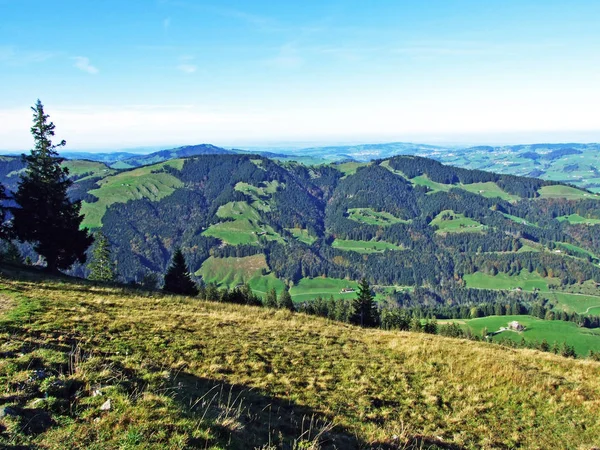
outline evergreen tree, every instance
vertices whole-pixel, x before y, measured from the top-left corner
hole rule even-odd
[[[271,288],[267,293],[263,303],[265,307],[273,308],[277,308],[278,304],[277,299],[277,294],[274,288]]]
[[[105,234],[100,231],[95,233],[95,246],[93,251],[91,260],[88,267],[90,271],[88,278],[93,281],[97,281],[110,282],[116,280],[116,265],[111,256],[110,244]]]
[[[170,267],[165,275],[163,290],[167,292],[184,295],[193,296],[198,295],[198,288],[195,282],[191,278],[184,256],[180,248],[177,248],[173,256]]]
[[[357,297],[353,302],[353,312],[350,321],[351,323],[365,327],[373,327],[378,325],[379,320],[379,316],[376,304],[368,282],[364,278],[360,281],[358,290]]]
[[[7,225],[5,224],[6,218],[6,212],[7,208],[4,205],[4,201],[8,199],[4,185],[0,184],[0,239],[7,239],[9,234],[9,230]]]
[[[77,261],[84,263],[86,259],[86,249],[94,242],[87,229],[79,229],[83,218],[80,214],[81,202],[71,202],[67,195],[67,190],[73,183],[68,177],[68,169],[61,167],[62,160],[58,155],[57,148],[66,145],[65,140],[55,146],[51,139],[54,135],[55,124],[48,121],[49,116],[45,114],[42,103],[38,100],[33,110],[33,118],[34,124],[31,129],[35,143],[35,147],[29,156],[24,156],[27,168],[18,185],[18,189],[14,196],[18,207],[12,208],[13,216],[13,228],[16,236],[20,241],[32,243],[35,251],[45,258],[48,272],[57,272],[61,269],[67,269]]]
[[[287,309],[291,311],[295,311],[295,307],[288,289],[286,287],[282,293],[279,299],[279,308],[283,309]]]

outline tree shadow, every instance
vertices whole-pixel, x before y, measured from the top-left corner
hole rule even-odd
[[[190,373],[180,372],[174,379],[175,397],[183,409],[194,416],[206,419],[211,422],[211,429],[215,430],[221,444],[233,449],[273,447],[282,449],[305,448],[300,446],[318,442],[318,448],[329,449],[356,449],[369,447],[360,441],[351,430],[333,424],[331,418],[322,413],[303,405],[299,405],[288,400],[267,395],[251,387],[226,383],[196,376]],[[211,443],[196,441],[189,444],[202,448]]]

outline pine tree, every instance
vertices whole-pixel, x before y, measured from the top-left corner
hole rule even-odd
[[[272,289],[268,291],[265,298],[263,303],[265,307],[273,308],[277,308],[278,304],[277,298],[277,294],[274,288],[272,288]]]
[[[9,235],[9,231],[8,227],[5,222],[6,222],[6,212],[7,208],[4,205],[4,201],[8,199],[4,185],[0,184],[0,239],[7,239]]]
[[[167,292],[184,295],[193,296],[198,295],[198,288],[195,282],[191,278],[184,256],[180,248],[177,248],[173,256],[170,267],[165,275],[163,290]]]
[[[379,321],[379,316],[376,304],[368,282],[364,278],[360,281],[359,285],[357,297],[353,302],[353,312],[350,321],[351,323],[365,327],[373,327],[377,325]]]
[[[93,251],[91,260],[88,267],[90,271],[88,278],[93,281],[97,281],[110,282],[116,280],[116,267],[115,263],[112,259],[110,245],[109,241],[105,234],[100,231],[94,234],[95,240],[95,246]]]
[[[66,192],[73,182],[68,177],[68,169],[61,167],[62,160],[58,155],[57,148],[66,145],[64,139],[59,145],[54,145],[51,139],[54,135],[55,124],[48,121],[49,116],[45,114],[42,103],[38,100],[33,110],[33,118],[34,124],[31,129],[36,144],[29,156],[24,156],[27,168],[18,185],[18,189],[14,196],[18,207],[12,208],[13,216],[13,229],[18,240],[33,243],[34,250],[45,258],[48,272],[57,272],[61,269],[67,269],[77,261],[84,263],[86,259],[86,249],[94,242],[87,229],[79,229],[84,216],[80,215],[81,202],[71,202]]]
[[[288,289],[286,287],[282,293],[279,299],[279,305],[278,303],[279,308],[283,309],[287,309],[291,311],[295,311],[295,307]]]

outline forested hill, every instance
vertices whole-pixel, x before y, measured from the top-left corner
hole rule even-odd
[[[598,258],[600,254],[600,196],[560,183],[451,167],[422,157],[400,156],[371,162],[308,166],[290,162],[283,163],[254,155],[204,155],[119,171],[97,162],[66,161],[76,182],[70,196],[83,200],[84,225],[94,228],[102,227],[114,249],[120,276],[126,281],[140,280],[149,273],[163,274],[175,247],[180,246],[197,278],[231,288],[246,282],[261,295],[271,288],[281,291],[285,285],[291,286],[295,300],[309,299],[316,294],[336,294],[364,275],[375,286],[379,296],[410,304],[418,291],[420,302],[437,305],[488,293],[465,294],[466,281],[472,274],[506,274],[537,273],[567,287],[575,282],[600,281]],[[0,163],[3,182],[12,188],[18,178],[18,161],[6,157]],[[85,276],[85,268],[77,268],[76,273]]]

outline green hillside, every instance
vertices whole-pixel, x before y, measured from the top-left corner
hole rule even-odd
[[[102,218],[107,208],[114,203],[125,203],[130,200],[144,198],[148,198],[152,200],[158,200],[171,194],[175,188],[183,186],[181,182],[171,174],[160,172],[164,166],[181,167],[184,160],[173,160],[168,162],[120,173],[104,178],[98,182],[99,187],[88,192],[97,197],[98,201],[91,203],[84,202],[82,206],[82,214],[86,215],[82,227],[97,228],[102,225]]]
[[[243,306],[228,305],[58,279],[16,281],[3,277],[0,281],[1,296],[0,311],[0,379],[4,387],[1,399],[0,447],[143,449],[226,448],[345,448],[591,448],[599,441],[600,364],[526,350],[515,350],[489,344],[414,333],[366,330],[300,314]],[[538,322],[530,323],[532,334]]]

